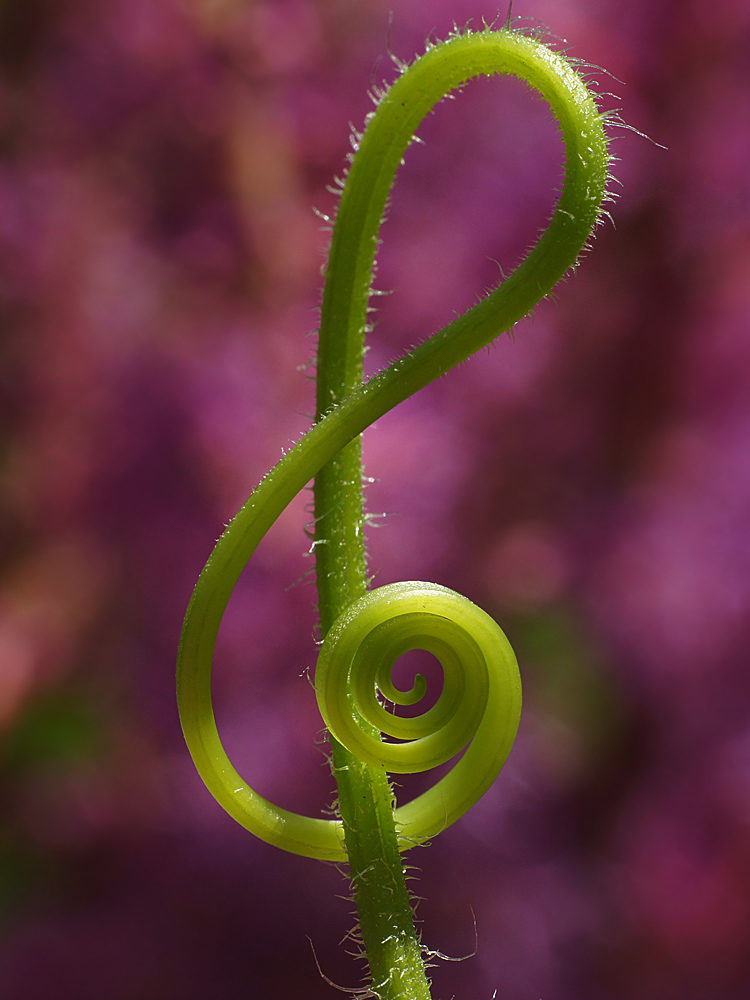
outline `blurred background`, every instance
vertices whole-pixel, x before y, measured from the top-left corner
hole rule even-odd
[[[366,91],[396,73],[388,52],[409,61],[433,38],[498,11],[471,0],[1,0],[0,26],[0,992],[6,1000],[181,1000],[336,996],[326,979],[353,989],[363,973],[342,939],[353,924],[346,883],[335,867],[287,855],[252,838],[221,811],[198,780],[181,739],[172,674],[182,614],[215,538],[266,471],[310,423],[315,322],[327,236],[312,209],[333,212],[330,185],[371,105]],[[463,962],[436,961],[435,1000],[744,1000],[750,993],[750,90],[750,6],[743,0],[515,0],[513,16],[539,19],[578,56],[609,71],[595,76],[603,101],[642,134],[612,128],[620,197],[578,272],[513,333],[382,420],[366,434],[370,567],[377,583],[426,578],[459,590],[497,617],[518,652],[527,699],[518,740],[500,780],[474,810],[425,849],[412,851],[424,943]],[[514,265],[549,215],[560,178],[561,142],[546,106],[517,80],[480,79],[435,111],[408,152],[382,236],[377,323],[367,364],[372,372],[448,321]],[[214,684],[221,731],[234,761],[250,783],[282,805],[318,815],[333,795],[308,668],[315,666],[315,605],[305,494],[283,515],[244,574],[222,627]]]

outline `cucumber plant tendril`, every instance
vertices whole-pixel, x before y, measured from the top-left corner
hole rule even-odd
[[[521,704],[520,681],[514,653],[494,620],[466,599],[442,586],[421,582],[399,583],[368,591],[364,545],[360,434],[379,417],[509,329],[532,309],[575,264],[601,216],[610,171],[605,119],[574,62],[544,44],[535,34],[506,29],[456,33],[405,67],[388,91],[376,93],[377,105],[355,147],[341,192],[326,272],[317,357],[317,415],[314,425],[263,480],[223,533],[199,578],[187,610],[180,643],[177,678],[179,711],[186,740],[199,774],[221,805],[243,826],[268,843],[300,855],[348,863],[371,977],[370,995],[403,1000],[429,997],[421,944],[415,930],[400,852],[433,837],[461,816],[485,793],[505,762],[517,730]],[[551,106],[565,143],[565,180],[548,227],[518,268],[478,304],[365,383],[362,365],[371,283],[380,225],[395,173],[421,121],[441,98],[478,75],[512,74],[531,84]],[[211,666],[219,625],[237,579],[263,537],[293,498],[314,478],[315,548],[322,643],[314,682],[320,709],[330,733],[332,766],[338,785],[339,819],[312,818],[280,808],[259,795],[234,769],[221,744],[211,702]],[[382,699],[401,706],[418,703],[425,691],[420,675],[409,692],[399,691],[390,680],[393,662],[412,648],[430,651],[443,667],[443,690],[436,704],[419,717],[406,719],[384,709]],[[432,789],[397,808],[387,774],[429,770],[464,751],[458,762]]]

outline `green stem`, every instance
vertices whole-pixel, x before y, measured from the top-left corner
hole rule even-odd
[[[429,1000],[430,993],[406,883],[394,818],[393,795],[385,769],[362,762],[331,735],[331,754],[350,874],[359,921],[359,929],[369,965],[372,991],[382,1000]],[[316,570],[321,634],[324,638],[340,614],[366,592],[366,557],[364,544],[361,439],[357,437],[317,474],[314,485]],[[317,420],[361,384],[363,376],[364,318],[353,326],[338,322],[336,308],[342,296],[333,280],[328,280],[324,294],[317,358]],[[329,261],[329,276],[337,273],[333,260]]]
[[[354,391],[361,382],[367,311],[378,231],[389,189],[404,149],[427,111],[447,92],[478,73],[517,71],[529,76],[529,39],[504,33],[466,36],[430,51],[409,69],[386,95],[366,131],[344,186],[330,253],[319,334],[317,420]],[[372,975],[373,991],[383,1000],[429,997],[429,989],[399,853],[391,787],[383,768],[362,763],[332,737],[332,754],[348,858],[362,935]],[[319,605],[323,637],[340,614],[366,591],[361,452],[358,438],[318,473],[315,483],[316,552]],[[588,236],[592,217],[578,222]],[[599,211],[599,200],[592,211],[594,220]]]
[[[433,46],[398,78],[370,119],[343,189],[328,264],[319,342],[317,421],[310,430],[263,480],[221,536],[197,583],[185,617],[178,659],[178,701],[184,734],[197,768],[211,792],[235,819],[267,842],[308,857],[348,861],[372,978],[371,991],[382,1000],[427,1000],[429,991],[398,852],[433,836],[459,816],[486,791],[510,750],[520,712],[520,688],[513,654],[499,630],[484,613],[459,597],[461,619],[467,615],[477,630],[467,647],[478,664],[494,664],[482,721],[461,760],[433,789],[396,810],[384,764],[365,763],[332,737],[333,764],[339,790],[341,822],[302,816],[274,805],[254,791],[232,766],[221,744],[211,703],[211,663],[222,615],[239,576],[267,531],[295,496],[315,477],[317,574],[323,635],[343,637],[365,603],[375,613],[373,597],[386,591],[385,607],[397,603],[393,588],[366,593],[359,434],[383,414],[512,327],[544,297],[576,261],[599,218],[606,191],[609,160],[602,118],[591,93],[570,63],[536,39],[516,32],[486,30]],[[476,306],[366,383],[362,383],[362,361],[370,283],[380,223],[394,175],[420,121],[443,96],[474,76],[512,73],[534,86],[549,103],[561,129],[566,149],[565,181],[552,220],[534,248],[509,278]],[[437,621],[447,623],[455,595],[433,585],[416,584],[417,596],[402,619],[427,614],[427,597],[438,601]],[[352,706],[362,706],[351,690],[341,696]],[[461,673],[462,656],[445,655]],[[331,659],[328,639],[320,658]],[[393,585],[401,596],[412,585]]]

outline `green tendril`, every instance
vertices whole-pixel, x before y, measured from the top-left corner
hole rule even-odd
[[[521,709],[521,684],[515,657],[503,632],[488,615],[463,596],[436,584],[410,581],[393,584],[371,591],[347,608],[327,634],[319,655],[315,678],[320,711],[331,734],[359,759],[393,773],[416,773],[434,768],[453,758],[470,743],[469,748],[452,770],[427,792],[394,812],[401,850],[431,838],[458,819],[486,792],[503,766],[516,735]],[[391,670],[397,658],[414,649],[429,651],[443,667],[443,689],[435,705],[420,717],[404,718],[387,711],[375,695],[377,691],[395,705],[418,704],[425,691],[424,678],[418,675],[410,692],[401,692],[391,681]],[[369,732],[367,724],[376,731],[406,742],[385,743]]]
[[[374,420],[508,330],[540,301],[575,263],[599,219],[606,192],[609,161],[603,116],[573,64],[535,38],[512,30],[485,30],[453,37],[427,51],[400,75],[369,118],[343,187],[328,263],[318,357],[318,420],[260,484],[220,538],[197,583],[186,614],[178,657],[178,701],[184,734],[198,771],[215,798],[236,820],[261,839],[296,854],[331,860],[347,860],[343,822],[302,816],[276,806],[255,792],[235,770],[221,745],[211,702],[211,664],[221,619],[236,582],[260,541],[293,498],[316,476],[316,514],[334,504],[324,477],[359,479],[359,451],[350,451],[346,469],[340,455]],[[505,281],[477,305],[370,380],[362,383],[362,349],[379,227],[396,170],[421,121],[440,99],[475,76],[510,73],[528,82],[547,100],[560,126],[566,150],[564,184],[550,224],[527,257]],[[345,577],[338,592],[349,595],[345,608],[320,599],[324,639],[315,682],[321,712],[334,737],[359,759],[379,771],[408,772],[438,766],[468,747],[456,766],[429,791],[394,811],[400,851],[433,836],[459,817],[487,790],[505,761],[517,729],[521,696],[516,659],[502,632],[487,615],[464,598],[432,583],[400,583],[362,595],[364,557],[360,539],[358,565],[337,569]],[[400,718],[383,710],[375,690],[396,704],[413,703],[424,691],[419,679],[411,692],[399,692],[390,679],[392,663],[404,652],[416,648],[430,650],[444,667],[444,689],[436,705],[417,720]],[[317,578],[328,578],[327,552],[338,543],[334,530],[322,529]],[[361,536],[361,500],[350,491],[352,532]],[[380,732],[400,742],[382,742]]]

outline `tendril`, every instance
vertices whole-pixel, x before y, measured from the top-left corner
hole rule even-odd
[[[601,216],[609,165],[603,115],[572,63],[531,35],[490,28],[433,45],[383,94],[361,137],[343,189],[329,259],[322,322],[334,333],[325,349],[351,356],[351,344],[363,336],[379,226],[394,175],[419,123],[441,98],[477,75],[513,74],[527,81],[548,101],[559,124],[566,148],[565,179],[551,222],[527,257],[503,283],[473,308],[367,382],[346,393],[329,386],[330,407],[263,480],[221,536],[196,585],[185,617],[178,660],[178,701],[184,734],[199,773],[220,804],[240,823],[263,840],[297,854],[332,860],[346,860],[341,821],[305,817],[278,807],[255,792],[234,769],[220,741],[211,702],[211,664],[220,622],[235,584],[257,546],[287,505],[344,447],[387,411],[480,349],[527,314],[574,264]],[[447,762],[469,744],[460,760],[432,789],[395,810],[401,850],[437,834],[466,811],[486,791],[504,763],[515,736],[520,709],[520,684],[515,657],[504,635],[490,617],[463,597],[432,583],[400,583],[370,592],[347,608],[329,630],[318,660],[316,690],[322,714],[333,735],[362,760],[397,773],[423,770]],[[415,647],[434,653],[444,669],[444,687],[436,704],[416,720],[386,713],[376,692],[398,705],[416,703],[425,691],[419,677],[410,692],[400,692],[391,681],[391,669],[398,656]],[[382,742],[379,732],[398,742]],[[319,369],[328,361],[319,354]]]
[[[320,649],[315,677],[319,709],[331,733],[359,759],[395,773],[423,772],[447,762],[470,744],[458,763],[434,787],[395,812],[402,850],[434,836],[465,813],[489,788],[505,762],[517,730],[521,706],[521,684],[515,656],[508,640],[492,618],[466,598],[438,584],[411,581],[391,584],[369,592],[339,616]],[[377,698],[377,692],[395,705],[413,705],[422,700],[427,686],[419,673],[410,692],[401,691],[392,684],[391,672],[396,659],[414,649],[425,650],[437,658],[443,670],[443,689],[436,703],[426,713],[411,719],[389,713]],[[368,730],[368,724],[375,731],[405,742],[384,742]]]

